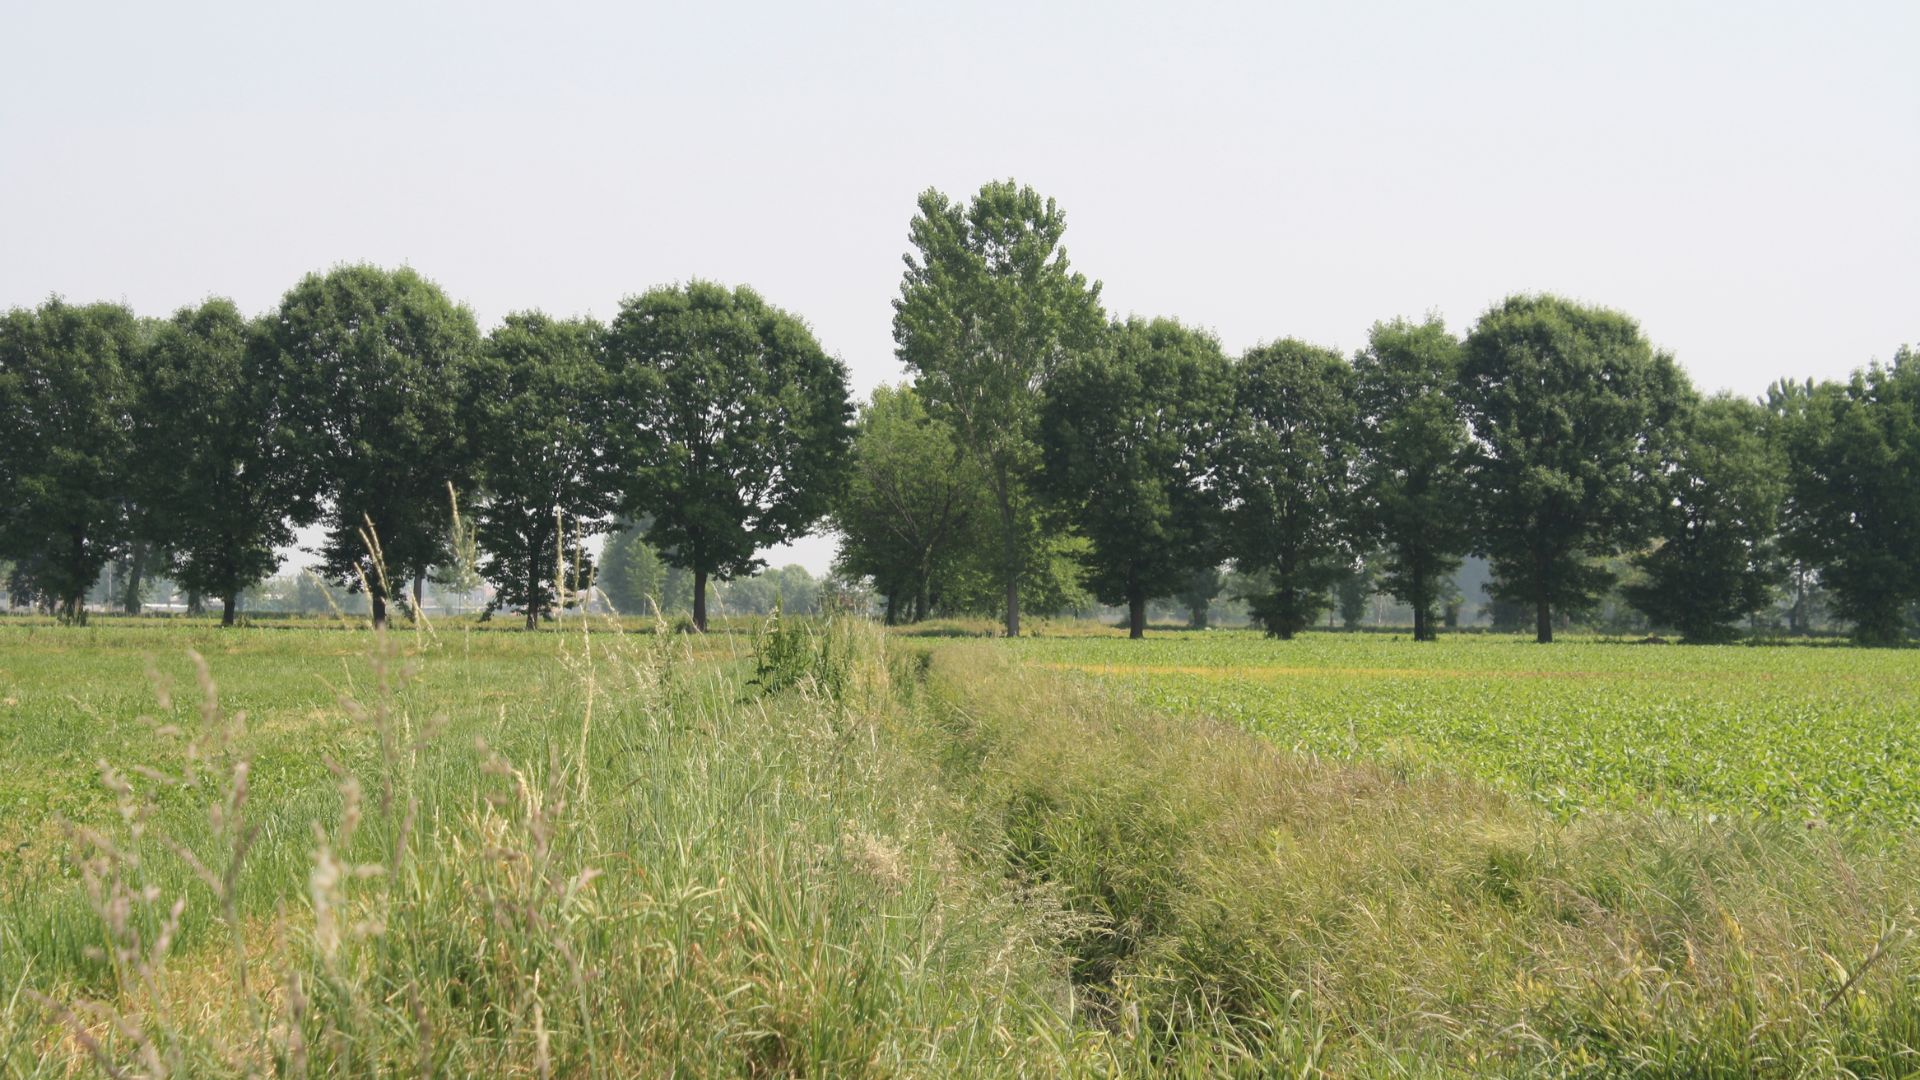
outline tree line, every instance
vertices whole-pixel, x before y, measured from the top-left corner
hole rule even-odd
[[[1022,597],[1068,551],[1101,602],[1128,608],[1131,635],[1142,635],[1148,600],[1180,595],[1201,606],[1223,586],[1222,564],[1236,568],[1252,615],[1270,634],[1289,638],[1324,613],[1364,558],[1382,589],[1412,609],[1417,639],[1432,640],[1443,589],[1468,553],[1491,561],[1493,600],[1529,610],[1538,641],[1551,641],[1557,620],[1589,609],[1619,581],[1621,560],[1639,573],[1622,591],[1653,622],[1695,640],[1723,640],[1789,579],[1817,577],[1862,642],[1900,640],[1920,598],[1920,362],[1908,347],[1840,382],[1777,382],[1760,401],[1698,393],[1670,355],[1654,348],[1629,316],[1552,295],[1515,295],[1493,306],[1460,338],[1437,319],[1380,321],[1354,356],[1287,337],[1228,358],[1214,335],[1168,318],[1109,318],[1097,284],[1071,268],[1062,241],[1066,218],[1054,202],[1010,181],[987,184],[966,204],[930,190],[921,197],[892,329],[912,384],[879,389],[859,417],[852,478],[835,514],[845,571],[874,579],[893,619],[921,619],[948,597],[976,598],[981,575],[997,582],[1007,633],[1019,633]]]
[[[1413,612],[1416,639],[1431,640],[1455,570],[1470,552],[1491,561],[1493,600],[1529,611],[1541,642],[1636,569],[1622,593],[1653,622],[1696,640],[1721,640],[1786,582],[1817,580],[1862,642],[1900,640],[1920,599],[1920,363],[1907,348],[1841,382],[1777,382],[1760,401],[1700,393],[1627,315],[1549,294],[1501,300],[1460,337],[1434,317],[1380,321],[1354,355],[1286,337],[1229,357],[1212,334],[1170,318],[1113,318],[1064,250],[1064,212],[1030,188],[1005,180],[962,202],[930,190],[920,197],[892,322],[896,350],[912,381],[879,388],[855,416],[844,365],[825,352],[803,321],[747,290],[698,281],[629,296],[609,323],[517,311],[483,336],[472,314],[415,272],[354,264],[307,276],[256,318],[220,298],[152,320],[119,306],[53,300],[0,318],[0,550],[10,595],[83,620],[83,597],[110,561],[168,576],[195,594],[220,597],[230,624],[240,592],[269,574],[298,527],[323,526],[316,571],[367,596],[374,621],[438,570],[469,563],[531,628],[594,580],[595,538],[621,528],[611,581],[667,581],[647,560],[684,572],[694,626],[705,629],[708,584],[757,570],[756,552],[829,522],[841,537],[838,572],[873,583],[892,622],[991,608],[1018,635],[1023,605],[1056,609],[1081,590],[1128,611],[1131,634],[1143,634],[1148,601],[1171,596],[1199,611],[1232,580],[1255,622],[1283,639],[1305,629],[1365,572]]]
[[[197,594],[223,598],[223,623],[232,624],[239,593],[271,572],[299,526],[322,525],[316,572],[367,596],[376,624],[410,584],[415,605],[429,572],[468,559],[495,590],[490,607],[523,611],[528,627],[576,597],[593,575],[591,539],[622,521],[643,521],[659,557],[692,574],[693,623],[705,629],[706,580],[756,570],[755,551],[802,536],[824,515],[848,468],[852,415],[845,366],[823,350],[803,321],[747,290],[702,282],[654,289],[624,301],[610,323],[516,312],[483,337],[472,314],[414,271],[351,265],[308,276],[287,292],[276,310],[250,319],[224,298],[182,309],[167,319],[141,319],[120,304],[73,305],[57,298],[0,319],[0,412],[9,422],[0,446],[0,557],[10,561],[9,594],[83,621],[82,597],[112,559],[152,567]]]

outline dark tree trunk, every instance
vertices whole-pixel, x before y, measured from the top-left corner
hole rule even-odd
[[[526,571],[525,590],[525,629],[531,631],[537,629],[542,606],[542,598],[540,584],[540,570],[538,565],[540,545],[536,544],[531,550]]]
[[[1544,595],[1536,598],[1536,642],[1541,643],[1551,643],[1553,639],[1553,629],[1549,602]]]
[[[229,592],[222,599],[222,617],[221,626],[230,627],[235,624],[237,611],[238,594],[234,592]]]
[[[1002,527],[1003,551],[1003,568],[1006,602],[1005,625],[1007,636],[1016,639],[1020,633],[1020,563],[1014,511],[1008,486],[1011,481],[1002,468],[996,492]]]
[[[1412,576],[1412,588],[1414,623],[1414,641],[1432,640],[1430,602],[1427,593],[1427,576],[1416,555]]]
[[[130,548],[127,574],[122,597],[122,605],[124,613],[137,616],[142,610],[142,592],[141,585],[147,550],[144,542],[135,542]]]
[[[197,616],[205,613],[204,597],[198,590],[190,590],[188,594],[188,614]]]
[[[898,624],[898,614],[900,606],[900,600],[896,590],[888,593],[884,618],[885,625],[892,626]]]
[[[419,619],[423,612],[423,601],[425,574],[424,569],[415,573],[412,583],[413,618]]]
[[[60,621],[66,624],[76,626],[85,625],[86,619],[83,593],[75,593],[64,598],[61,603],[59,617]]]
[[[930,613],[930,587],[926,577],[922,577],[915,592],[912,615],[912,621],[917,623],[926,620]]]
[[[385,594],[376,588],[369,591],[369,597],[373,626],[377,629],[384,629],[387,625],[387,604]]]
[[[707,571],[703,568],[695,568],[694,573],[693,598],[693,623],[696,631],[704,634],[707,630]]]
[[[1129,639],[1139,639],[1144,637],[1146,617],[1146,598],[1142,590],[1136,587],[1129,595]]]

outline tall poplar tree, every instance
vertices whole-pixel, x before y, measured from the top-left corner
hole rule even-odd
[[[1037,508],[1031,485],[1040,463],[1038,433],[1039,405],[1050,375],[1068,355],[1098,346],[1104,325],[1098,286],[1072,270],[1061,242],[1066,218],[1054,201],[1010,180],[985,184],[967,206],[931,189],[920,195],[899,298],[894,301],[893,331],[899,359],[916,375],[916,389],[932,413],[953,427],[957,441],[982,469],[994,501],[999,533],[998,570],[1005,597],[1005,627],[1010,637],[1019,634],[1022,580],[1034,556]]]

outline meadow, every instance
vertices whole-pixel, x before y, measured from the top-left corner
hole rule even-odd
[[[597,618],[530,635],[450,620],[419,630],[101,619],[86,629],[0,622],[0,1077],[347,1075],[696,1076],[1896,1076],[1920,1071],[1920,859],[1894,792],[1849,805],[1810,763],[1868,762],[1875,716],[1912,715],[1905,654],[1807,648],[1712,650],[1316,635],[1285,644],[1236,633],[1174,634],[1131,643],[1087,624],[1016,642],[892,634],[854,620],[742,620],[704,637]],[[1793,798],[1754,797],[1696,765],[1629,782],[1634,731],[1659,731],[1674,762],[1699,762],[1742,714],[1806,717],[1800,731],[1846,732],[1829,757],[1780,741]],[[1585,716],[1596,750],[1542,755],[1534,773],[1521,747],[1572,725]],[[1811,790],[1829,819],[1810,828]]]

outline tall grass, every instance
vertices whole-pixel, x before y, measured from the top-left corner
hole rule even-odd
[[[117,827],[75,832],[87,917],[38,918],[20,904],[0,970],[0,1075],[61,1076],[86,1066],[114,1075],[812,1075],[1025,1073],[1070,1063],[1086,1052],[1068,1019],[1045,911],[968,868],[950,842],[926,773],[881,732],[895,720],[884,652],[874,631],[847,623],[818,632],[831,672],[804,672],[776,696],[745,686],[745,665],[695,661],[684,638],[595,633],[585,623],[556,661],[566,672],[545,715],[525,719],[541,736],[514,758],[494,747],[445,747],[430,702],[409,694],[419,665],[437,662],[433,646],[373,633],[360,671],[337,705],[379,748],[364,768],[335,764],[334,803],[312,823],[303,872],[280,866],[268,881],[249,874],[267,814],[234,738],[245,720],[220,708],[215,674],[205,668],[177,770],[108,768],[102,776],[121,807]],[[201,808],[202,827],[167,830],[164,803],[185,798]]]
[[[1051,885],[1086,928],[1066,941],[1076,984],[1133,1057],[1169,1071],[1355,1075],[1450,1073],[1693,1076],[1890,1076],[1920,1073],[1920,962],[1912,942],[1920,917],[1920,853],[1912,845],[1764,820],[1594,814],[1563,824],[1532,805],[1449,777],[1340,765],[1285,753],[1235,728],[1169,718],[1108,687],[1010,664],[999,649],[953,644],[929,654],[927,680],[934,749],[975,814],[975,847],[1002,849],[1010,877]]]

